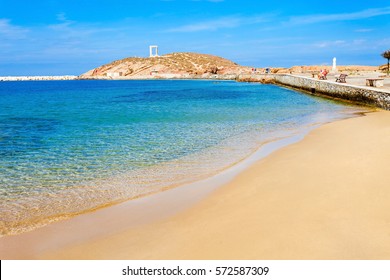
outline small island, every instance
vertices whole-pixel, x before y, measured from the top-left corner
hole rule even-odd
[[[251,73],[252,67],[241,66],[227,59],[214,55],[194,53],[178,52],[159,56],[154,56],[146,58],[135,57],[131,57],[118,60],[112,62],[93,69],[79,76],[80,79],[217,79],[234,80],[238,75]]]

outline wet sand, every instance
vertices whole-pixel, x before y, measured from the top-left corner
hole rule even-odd
[[[219,188],[209,188],[201,194],[194,192],[195,200],[188,201],[178,194],[165,200],[159,200],[152,196],[134,202],[145,211],[137,219],[124,204],[118,205],[115,213],[103,215],[100,211],[68,220],[22,235],[0,239],[0,258],[5,259],[9,258],[48,259],[390,259],[390,112],[380,111],[365,116],[330,123],[312,131],[301,141],[283,148],[256,162]],[[177,188],[186,193],[191,189]]]

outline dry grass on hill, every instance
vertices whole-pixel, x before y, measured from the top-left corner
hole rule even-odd
[[[133,79],[151,77],[152,73],[156,78],[172,74],[179,78],[213,78],[217,73],[221,77],[225,77],[229,75],[234,78],[241,74],[248,74],[252,73],[252,68],[239,65],[227,59],[213,55],[184,52],[167,54],[162,56],[149,58],[131,57],[114,61],[91,70],[79,77],[84,78],[100,78],[117,77]],[[315,65],[309,66],[294,66],[290,68],[270,68],[270,73],[291,73],[295,74],[304,73],[317,73],[322,69],[331,70],[332,66]],[[380,66],[358,66],[360,65],[337,66],[337,71],[351,75],[369,72],[386,72],[388,64]],[[255,73],[265,73],[265,68],[257,68]]]
[[[134,57],[126,58],[112,62],[91,70],[81,76],[87,77],[102,76],[110,75],[110,73],[118,73],[118,75],[125,77],[148,75],[153,71],[160,73],[183,74],[201,75],[206,73],[215,74],[222,74],[238,72],[241,70],[249,71],[250,68],[241,66],[229,60],[214,55],[191,53],[173,53],[162,56],[147,58],[140,58]]]

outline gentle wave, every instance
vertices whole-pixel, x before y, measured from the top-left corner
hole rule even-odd
[[[223,82],[216,84],[206,81],[124,81],[120,82],[100,81],[59,82],[24,84],[13,84],[8,88],[0,88],[0,105],[5,108],[0,115],[0,192],[0,233],[4,235],[21,233],[52,222],[125,200],[142,196],[209,177],[230,167],[249,156],[265,143],[296,134],[308,127],[348,116],[356,112],[357,108],[307,96],[290,90],[272,86]],[[27,102],[20,106],[22,99]]]

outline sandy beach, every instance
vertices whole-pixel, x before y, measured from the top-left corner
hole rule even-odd
[[[0,258],[5,259],[364,259],[390,259],[390,176],[389,172],[390,152],[390,111],[379,111],[357,117],[327,124],[310,132],[303,140],[280,149],[241,172],[234,178],[219,188],[209,188],[201,193],[194,191],[191,201],[183,199],[180,195],[159,200],[153,196],[133,201],[131,209],[125,203],[48,226],[25,234],[0,238]],[[143,210],[137,217],[131,214]]]

